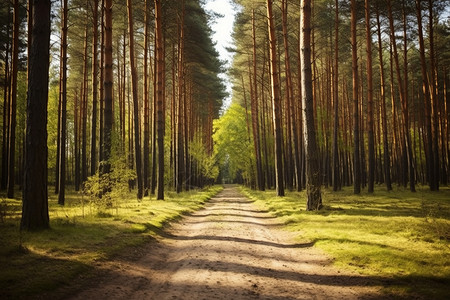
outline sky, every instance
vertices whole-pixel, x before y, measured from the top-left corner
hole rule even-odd
[[[214,23],[210,24],[212,29],[214,33],[212,37],[214,42],[216,42],[216,48],[220,56],[220,60],[224,60],[227,62],[226,66],[230,66],[232,61],[232,55],[226,49],[226,47],[232,47],[233,43],[231,35],[233,29],[233,25],[235,14],[236,9],[233,5],[230,0],[207,0],[205,6],[205,10],[215,12],[224,16],[220,18],[217,18]],[[220,75],[225,81],[227,91],[230,95],[224,102],[224,109],[230,105],[231,99],[231,83],[229,79],[225,74]]]

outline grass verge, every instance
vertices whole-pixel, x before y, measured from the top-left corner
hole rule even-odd
[[[260,192],[242,188],[243,192],[255,201],[258,206],[269,211],[283,221],[286,229],[298,233],[298,240],[306,240],[314,242],[315,246],[323,250],[331,256],[337,266],[355,271],[367,276],[386,278],[390,284],[385,291],[406,297],[416,295],[429,299],[449,299],[450,273],[450,189],[444,186],[440,192],[430,192],[423,188],[414,193],[401,189],[389,192],[381,191],[382,187],[373,194],[365,192],[355,196],[351,187],[339,192],[332,192],[325,188],[322,193],[324,208],[318,212],[305,212],[306,200],[306,192],[288,192],[286,197],[277,197],[274,191]]]
[[[114,208],[100,208],[75,192],[68,192],[65,206],[58,206],[56,196],[49,198],[50,230],[29,233],[19,231],[21,200],[2,199],[0,205],[0,299],[13,299],[34,298],[68,284],[79,275],[91,271],[98,262],[109,259],[134,247],[142,245],[149,240],[158,236],[169,222],[178,219],[184,214],[199,209],[210,198],[220,191],[223,187],[213,187],[203,190],[196,190],[179,194],[171,192],[166,193],[164,202],[146,197],[139,203],[133,195],[114,202]]]

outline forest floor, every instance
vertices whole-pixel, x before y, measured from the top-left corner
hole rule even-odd
[[[267,211],[262,210],[240,193],[238,187],[228,186],[205,204],[204,208],[185,217],[164,232],[160,238],[119,257],[98,264],[98,272],[92,277],[77,280],[78,292],[73,294],[74,286],[66,288],[71,294],[70,299],[241,299],[383,299],[395,296],[384,293],[382,288],[390,285],[389,279],[373,276],[363,276],[347,270],[341,270],[332,265],[332,260],[310,242],[299,242],[293,233],[281,229],[282,223]]]

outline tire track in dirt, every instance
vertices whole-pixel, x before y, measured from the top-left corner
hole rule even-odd
[[[163,238],[144,247],[142,257],[133,261],[122,259],[108,263],[104,268],[109,271],[71,298],[74,299],[258,299],[373,299],[386,297],[380,293],[381,285],[378,280],[340,271],[331,266],[331,261],[310,243],[295,243],[291,234],[280,229],[281,225],[277,219],[265,211],[258,210],[251,201],[240,193],[237,187],[227,186],[224,190],[210,200],[203,209],[187,216],[170,228]]]

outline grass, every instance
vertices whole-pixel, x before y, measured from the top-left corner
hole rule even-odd
[[[44,295],[66,285],[81,274],[87,277],[99,261],[106,260],[125,252],[134,247],[139,246],[161,234],[164,227],[171,221],[178,219],[184,214],[201,208],[204,202],[223,188],[213,187],[208,189],[185,192],[178,195],[171,192],[166,193],[164,202],[147,197],[139,203],[133,194],[115,202],[112,208],[102,209],[89,202],[89,199],[69,190],[65,207],[58,206],[56,196],[52,195],[49,200],[50,229],[38,232],[20,232],[19,228],[21,209],[21,200],[0,199],[0,299],[34,298]]]
[[[324,208],[318,212],[305,212],[306,200],[306,192],[288,192],[286,197],[277,197],[274,191],[260,192],[243,188],[243,192],[253,199],[258,206],[268,210],[283,221],[286,229],[295,232],[300,240],[314,242],[315,246],[325,251],[334,261],[335,265],[358,272],[363,275],[386,279],[389,283],[385,291],[407,297],[415,295],[430,299],[449,299],[450,273],[450,191],[449,187],[443,187],[440,192],[430,192],[425,188],[419,189],[415,194],[403,189],[387,192],[380,186],[373,195],[366,192],[354,196],[352,188],[346,188],[342,191],[332,192],[325,188],[322,193]]]

